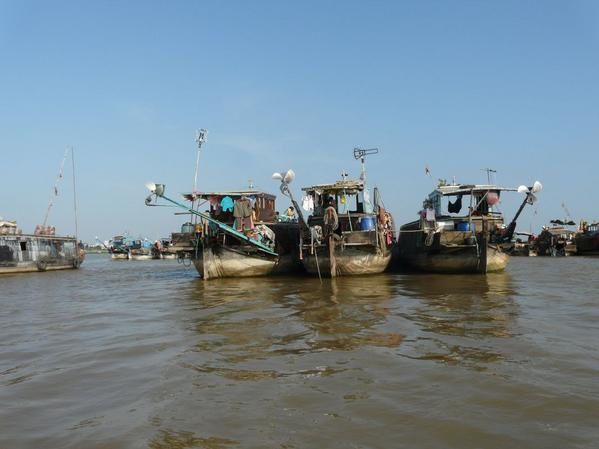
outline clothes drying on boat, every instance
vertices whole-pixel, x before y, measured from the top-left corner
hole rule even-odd
[[[226,196],[221,200],[220,204],[221,208],[224,212],[234,211],[234,203],[232,198],[228,196]]]

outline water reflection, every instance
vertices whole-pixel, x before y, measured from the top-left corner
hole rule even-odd
[[[485,276],[457,275],[410,275],[403,277],[401,285],[401,294],[418,300],[416,306],[403,316],[418,326],[421,331],[413,348],[416,353],[409,356],[425,360],[433,360],[449,364],[465,365],[477,369],[487,369],[487,364],[503,360],[504,356],[493,343],[493,339],[511,337],[515,334],[514,325],[518,312],[518,307],[514,299],[516,293],[509,273],[496,273]]]
[[[196,283],[187,298],[187,308],[192,314],[191,327],[199,337],[192,350],[201,355],[199,364],[197,355],[188,357],[185,366],[198,372],[216,374],[225,378],[239,380],[256,380],[294,375],[301,376],[328,376],[346,369],[342,366],[310,366],[289,368],[288,357],[330,351],[346,351],[365,346],[398,347],[404,338],[398,332],[385,332],[381,330],[389,314],[389,307],[396,294],[397,284],[392,276],[383,275],[359,278],[326,279],[321,283],[318,279],[277,277],[256,279],[224,279]]]

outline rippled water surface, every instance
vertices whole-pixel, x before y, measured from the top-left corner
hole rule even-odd
[[[478,276],[395,274],[332,280],[286,277],[201,281],[195,271],[172,261],[112,261],[105,256],[90,256],[79,271],[0,276],[0,448],[205,448],[216,449],[239,448],[599,448],[599,258],[512,258],[507,273]]]

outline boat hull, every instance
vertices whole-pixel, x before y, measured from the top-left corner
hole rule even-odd
[[[477,254],[476,248],[461,249],[460,251],[447,250],[438,252],[415,252],[411,254],[400,254],[400,263],[404,266],[421,271],[436,273],[476,273],[499,272],[505,269],[509,261],[509,256],[499,248],[490,246],[487,248],[486,261],[486,268],[484,263]]]
[[[276,256],[270,256],[259,254],[250,254],[244,253],[237,248],[229,248],[221,246],[207,247],[202,249],[194,260],[194,264],[200,276],[206,280],[218,278],[239,277],[252,277],[269,275],[275,272],[278,261]]]
[[[427,245],[427,234],[409,228],[400,233],[398,257],[400,267],[435,273],[486,273],[504,271],[509,261],[509,256],[500,245],[488,243],[488,237],[480,233],[476,235],[472,232],[444,232],[436,233]],[[477,243],[465,243],[469,240]]]
[[[382,273],[388,268],[391,260],[391,253],[383,254],[372,253],[361,251],[346,250],[343,254],[336,253],[334,256],[334,266],[331,268],[331,259],[326,248],[318,248],[313,255],[308,254],[303,256],[303,264],[305,269],[308,274],[329,277],[343,276],[364,275]]]

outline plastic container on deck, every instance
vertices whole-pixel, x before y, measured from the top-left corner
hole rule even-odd
[[[372,216],[365,216],[360,218],[360,230],[366,231],[367,230],[374,230],[375,228],[375,218]]]
[[[474,231],[474,224],[471,225],[469,222],[458,222],[456,225],[456,230],[465,232],[466,231]]]

